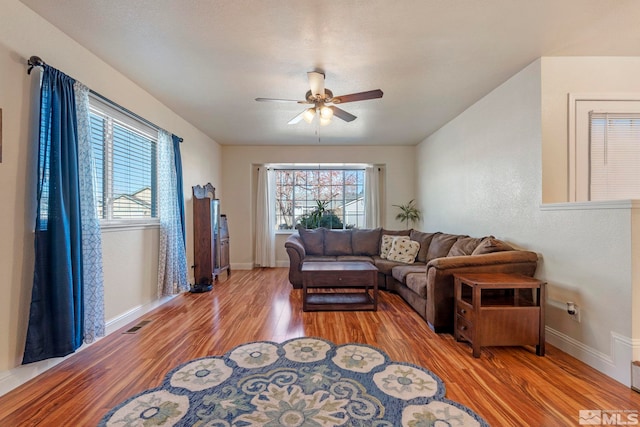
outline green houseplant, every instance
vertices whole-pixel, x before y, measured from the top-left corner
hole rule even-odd
[[[411,199],[408,203],[399,205],[391,205],[400,209],[400,212],[396,215],[395,219],[406,223],[406,228],[409,229],[409,221],[413,224],[417,221],[421,220],[421,214],[420,210],[416,207],[415,203],[415,199]]]
[[[298,226],[303,228],[310,229],[320,228],[320,227],[332,229],[343,229],[343,224],[339,217],[331,210],[326,208],[329,203],[328,201],[324,201],[316,200],[316,208],[312,211],[300,217]]]

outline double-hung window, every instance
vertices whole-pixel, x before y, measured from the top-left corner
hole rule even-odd
[[[95,199],[98,215],[103,223],[148,222],[157,218],[157,147],[158,131],[140,120],[92,96],[90,100],[90,118],[91,140],[96,180],[96,190]]]
[[[279,230],[293,229],[299,225],[309,228],[321,227],[338,229],[347,228],[363,228],[365,224],[365,165],[358,165],[337,167],[329,165],[316,167],[292,167],[282,166],[275,168],[276,194],[276,223]]]

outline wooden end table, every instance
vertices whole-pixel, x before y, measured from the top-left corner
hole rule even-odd
[[[457,341],[467,341],[472,345],[474,357],[480,357],[480,348],[484,346],[501,346],[536,345],[536,355],[543,356],[545,352],[545,326],[544,322],[545,290],[545,282],[527,276],[503,273],[466,273],[462,274],[454,274],[455,310],[454,333]],[[501,290],[507,292],[484,292]],[[531,292],[520,292],[526,289]]]
[[[377,310],[378,295],[377,268],[368,262],[304,262],[301,268],[303,283],[303,311],[359,310]],[[363,289],[363,292],[308,292],[315,288],[331,289],[336,288],[350,288]]]

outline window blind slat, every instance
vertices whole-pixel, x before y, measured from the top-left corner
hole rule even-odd
[[[640,199],[640,114],[601,113],[592,112],[589,119],[590,125],[590,200]]]
[[[156,169],[155,146],[157,139],[150,138],[149,134],[156,131],[143,124],[137,129],[135,120],[114,113],[101,103],[97,108],[91,108],[91,140],[94,154],[97,179],[96,200],[99,216],[104,219],[141,219],[154,217],[156,212],[155,181],[153,174]]]

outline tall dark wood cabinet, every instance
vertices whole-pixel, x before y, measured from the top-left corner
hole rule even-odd
[[[196,284],[211,283],[217,279],[218,275],[225,271],[230,273],[229,262],[229,236],[226,215],[220,214],[220,200],[215,198],[215,188],[209,183],[204,186],[192,186],[193,194],[194,253],[194,277]]]

